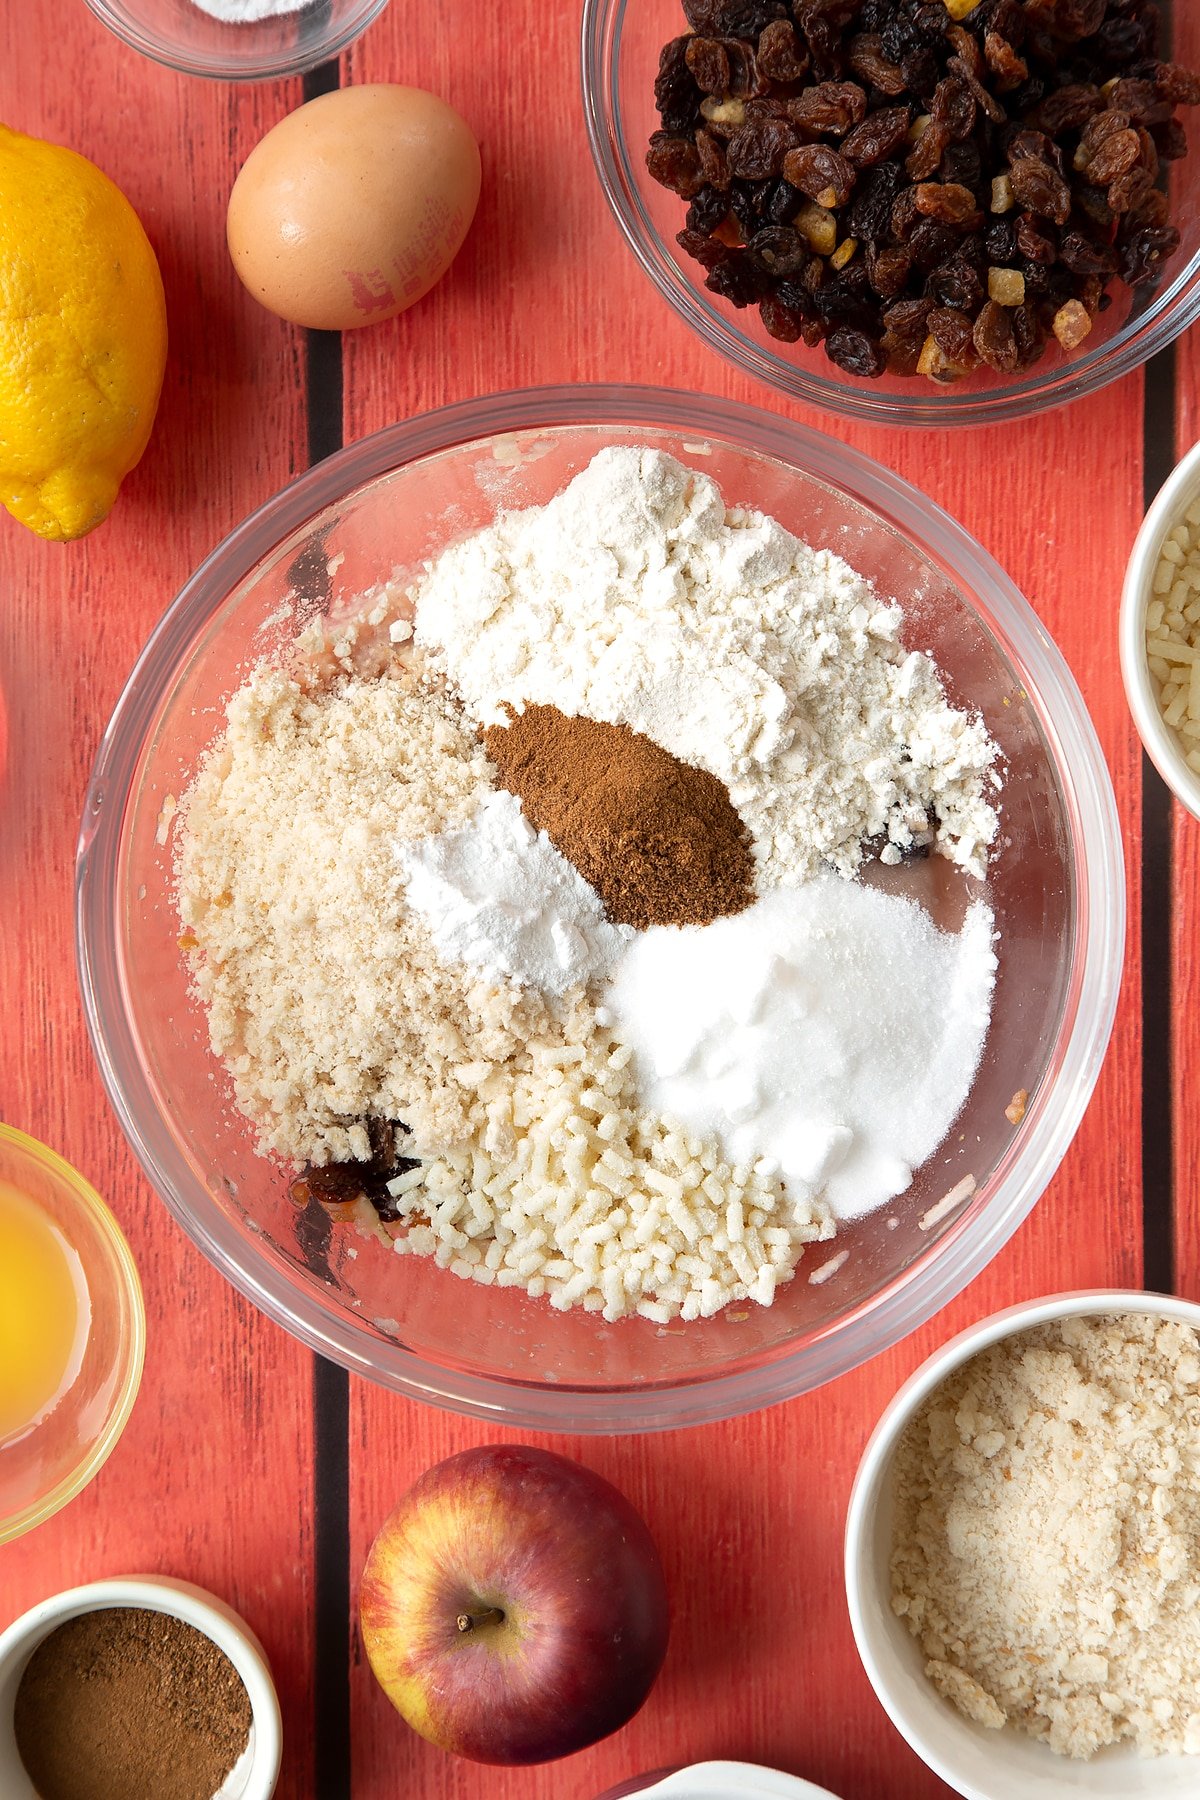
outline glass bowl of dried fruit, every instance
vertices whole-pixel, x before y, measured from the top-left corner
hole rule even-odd
[[[78,953],[92,1042],[120,1122],[168,1209],[237,1288],[316,1351],[405,1394],[508,1425],[564,1431],[648,1430],[730,1416],[812,1388],[856,1365],[926,1320],[996,1253],[1044,1191],[1083,1116],[1112,1026],[1122,962],[1124,895],[1119,828],[1105,763],[1077,687],[1039,621],[989,556],[922,494],[840,443],[741,405],[647,388],[559,387],[471,401],[394,426],[310,470],[236,529],[187,583],[148,643],[105,734],[87,796],[78,859]]]
[[[1200,183],[1192,176],[1200,46],[1198,10],[1149,0],[1049,0],[1038,8],[1004,0],[585,0],[582,43],[584,99],[591,147],[602,185],[626,240],[657,290],[710,347],[789,397],[879,423],[996,423],[1083,396],[1137,367],[1200,317]]]

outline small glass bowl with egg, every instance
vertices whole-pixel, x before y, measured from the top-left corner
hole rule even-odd
[[[122,41],[148,58],[182,73],[224,81],[266,79],[299,74],[339,55],[382,11],[388,0],[85,0],[96,17]]]
[[[101,1468],[125,1428],[140,1384],[145,1344],[145,1322],[141,1288],[132,1253],[111,1212],[91,1186],[55,1152],[13,1127],[0,1124],[0,1546],[39,1524],[74,1498]]]

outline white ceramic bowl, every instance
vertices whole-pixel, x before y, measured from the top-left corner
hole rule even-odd
[[[1194,1800],[1200,1792],[1200,1757],[1143,1758],[1125,1745],[1105,1750],[1088,1762],[1073,1762],[1015,1729],[986,1729],[967,1720],[937,1692],[923,1673],[924,1656],[905,1624],[891,1612],[889,1569],[892,1523],[888,1475],[893,1454],[910,1421],[933,1390],[970,1358],[998,1341],[1041,1324],[1071,1316],[1143,1313],[1175,1320],[1200,1330],[1200,1306],[1172,1297],[1134,1291],[1098,1290],[1053,1296],[999,1312],[954,1338],[918,1369],[890,1402],[866,1446],[851,1494],[845,1538],[845,1575],[849,1610],[858,1651],[878,1698],[904,1739],[942,1779],[967,1800],[1080,1800],[1083,1796],[1117,1800]]]
[[[1200,819],[1200,776],[1187,765],[1175,732],[1163,721],[1148,667],[1145,643],[1145,620],[1162,544],[1193,501],[1200,497],[1200,443],[1187,453],[1157,495],[1138,534],[1126,571],[1120,614],[1120,658],[1126,695],[1139,735],[1153,763],[1171,790],[1192,815]]]
[[[279,1774],[282,1732],[278,1698],[263,1649],[244,1621],[218,1598],[191,1584],[158,1576],[109,1579],[67,1590],[34,1606],[0,1634],[0,1793],[4,1800],[39,1800],[17,1751],[13,1727],[14,1704],[21,1678],[33,1652],[54,1630],[68,1620],[94,1610],[121,1607],[139,1608],[169,1614],[199,1629],[227,1655],[245,1685],[251,1703],[252,1721],[248,1749],[221,1791],[221,1800],[272,1800]]]
[[[623,1800],[627,1796],[639,1795],[647,1800],[731,1800],[838,1800],[828,1791],[802,1779],[763,1767],[739,1762],[711,1761],[690,1766],[665,1775],[651,1775],[609,1791],[601,1800]]]

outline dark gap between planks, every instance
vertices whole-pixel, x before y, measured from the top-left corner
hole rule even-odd
[[[313,1365],[314,1464],[314,1639],[313,1662],[314,1792],[324,1800],[351,1800],[350,1665],[351,1606],[349,1475],[349,1392],[347,1371],[318,1356]],[[341,336],[337,332],[305,332],[307,447],[310,467],[343,446],[343,388]],[[303,97],[306,102],[341,85],[337,61],[316,68],[304,76]]]
[[[1142,977],[1142,1084],[1143,1284],[1149,1290],[1172,1293],[1175,1279],[1172,1011],[1172,973],[1173,805],[1171,795],[1144,751],[1142,755],[1142,902],[1141,925]],[[1175,465],[1176,358],[1173,345],[1146,364],[1143,415],[1143,462],[1144,502],[1147,507]]]

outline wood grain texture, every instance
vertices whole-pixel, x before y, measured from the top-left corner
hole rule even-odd
[[[311,1358],[239,1298],[182,1236],[137,1170],[105,1099],[92,1061],[75,981],[72,929],[74,847],[87,777],[101,732],[139,647],[181,583],[224,533],[304,463],[304,401],[295,338],[242,295],[223,250],[224,201],[237,164],[261,132],[299,98],[298,86],[236,90],[177,77],[122,48],[82,6],[39,1],[0,11],[0,115],[8,124],[88,153],[123,188],[142,218],[162,262],[170,319],[169,366],[158,421],[145,461],[129,478],[110,522],[76,546],[45,545],[0,512],[0,677],[10,716],[9,760],[0,785],[0,1116],[60,1149],[111,1203],[132,1242],[145,1285],[149,1344],[143,1389],[124,1438],[91,1488],[43,1528],[0,1551],[0,1622],[63,1586],[112,1574],[158,1570],[198,1581],[240,1607],[269,1648],[288,1721],[287,1794],[308,1794],[311,1667]]]
[[[13,715],[13,753],[0,795],[0,994],[8,1024],[0,1050],[0,1114],[57,1144],[114,1200],[143,1267],[152,1324],[146,1387],[124,1442],[92,1490],[49,1526],[0,1554],[0,1624],[57,1586],[138,1565],[194,1576],[229,1595],[266,1639],[283,1691],[289,1758],[280,1800],[317,1800],[310,1761],[312,1434],[309,1356],[246,1308],[185,1243],[136,1172],[95,1078],[76,995],[70,944],[71,870],[78,811],[96,739],[136,651],[170,595],[217,537],[304,462],[303,340],[246,301],[224,256],[221,209],[236,166],[259,132],[300,96],[290,85],[236,91],[175,78],[117,46],[80,6],[33,0],[0,16],[0,117],[94,154],[137,204],[162,254],[172,312],[172,366],[159,429],[112,522],[86,544],[58,552],[0,518],[0,673]],[[551,1441],[616,1481],[643,1510],[662,1546],[675,1599],[675,1631],[666,1673],[641,1717],[606,1745],[546,1770],[501,1772],[453,1762],[411,1736],[374,1684],[351,1632],[354,1800],[584,1800],[639,1770],[713,1754],[757,1758],[811,1776],[851,1800],[930,1800],[949,1793],[904,1746],[876,1704],[854,1654],[843,1602],[839,1545],[849,1480],[873,1422],[901,1379],[951,1332],[1005,1303],[1061,1288],[1140,1281],[1139,762],[1115,663],[1116,595],[1141,508],[1141,380],[1134,378],[1071,410],[997,432],[888,434],[796,412],[907,475],[980,537],[1036,605],[1076,672],[1105,747],[1126,828],[1132,923],[1120,1018],[1096,1099],[1057,1179],[1025,1228],[961,1298],[903,1344],[826,1390],[748,1420],[649,1440]],[[524,0],[471,12],[468,29],[449,30],[445,10],[396,2],[344,59],[343,79],[408,81],[440,92],[468,117],[484,146],[484,194],[475,228],[446,281],[404,317],[346,338],[344,431],[348,440],[431,406],[498,389],[567,380],[643,380],[788,409],[712,355],[673,318],[628,258],[592,173],[577,102],[576,9]],[[504,1434],[419,1407],[351,1381],[351,1570],[355,1585],[373,1532],[404,1487],[439,1456]],[[1180,1239],[1181,1280],[1200,1281],[1196,1139],[1185,1140],[1186,1080],[1195,1085],[1200,1038],[1181,1024],[1176,1057],[1179,1197],[1191,1223]],[[1177,837],[1176,966],[1197,1017],[1189,953],[1200,890],[1196,827]]]

